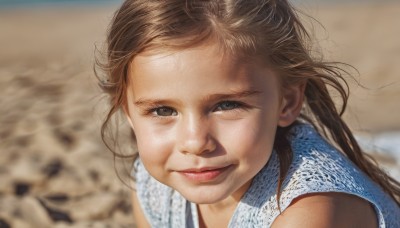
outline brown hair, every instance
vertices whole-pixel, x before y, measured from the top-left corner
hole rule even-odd
[[[231,54],[257,58],[274,69],[281,76],[283,86],[295,83],[306,83],[305,94],[305,105],[299,118],[313,124],[326,137],[331,139],[346,156],[400,204],[400,183],[381,170],[371,157],[363,153],[350,130],[341,117],[345,110],[348,98],[348,87],[344,79],[347,72],[339,67],[339,63],[330,63],[312,57],[311,37],[300,21],[298,13],[287,0],[154,0],[126,0],[115,14],[108,34],[107,45],[107,59],[105,64],[99,64],[107,75],[107,79],[99,81],[101,85],[110,96],[111,102],[111,108],[101,129],[102,135],[104,140],[111,117],[125,105],[128,71],[128,66],[134,57],[145,50],[159,47],[180,49],[196,45],[211,39],[218,41],[223,49]],[[278,153],[280,164],[280,174],[277,191],[279,200],[281,185],[288,171],[292,158],[292,153],[288,139],[289,127],[279,128],[276,137],[274,147]],[[337,109],[329,93],[335,90],[342,98],[341,108]],[[111,150],[114,149],[106,143]]]

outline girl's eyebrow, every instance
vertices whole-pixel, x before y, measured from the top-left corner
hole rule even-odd
[[[147,107],[156,106],[165,105],[167,103],[171,103],[171,101],[166,99],[139,99],[133,103],[136,104],[134,105],[141,107]]]
[[[255,96],[262,93],[261,91],[253,90],[244,90],[242,91],[235,91],[230,93],[212,94],[208,96],[203,99],[205,101],[221,100],[228,99],[236,99],[248,97]],[[178,103],[180,102],[175,102],[168,99],[139,99],[133,103],[136,104],[134,105],[141,107],[157,106],[162,105],[174,103]]]

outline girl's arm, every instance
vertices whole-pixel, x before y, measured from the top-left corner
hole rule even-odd
[[[341,193],[318,193],[314,194],[311,194],[298,198],[281,214],[277,217],[272,226],[273,228],[288,227],[286,228],[297,227],[307,227],[311,228],[328,227],[353,227],[374,228],[378,227],[377,217],[375,211],[372,206],[368,201],[352,195]]]
[[[143,212],[138,200],[136,193],[137,192],[133,190],[132,193],[132,199],[133,213],[136,225],[139,228],[150,228],[150,226]]]

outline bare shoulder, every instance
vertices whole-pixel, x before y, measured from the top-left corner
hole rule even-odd
[[[272,226],[273,228],[286,227],[357,227],[374,228],[378,227],[377,218],[374,208],[368,201],[353,195],[342,193],[317,193],[302,196],[294,200],[288,208],[281,214],[277,217]]]

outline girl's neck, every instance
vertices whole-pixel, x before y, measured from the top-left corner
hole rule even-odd
[[[251,184],[251,180],[233,194],[225,199],[213,204],[198,204],[197,207],[199,218],[199,227],[203,228],[206,227],[227,227],[241,199],[250,186]]]
[[[228,227],[230,220],[233,215],[236,208],[239,202],[236,201],[231,199],[229,202],[224,202],[228,200],[227,199],[222,202],[215,204],[201,204],[197,205],[198,212],[199,226],[200,228],[211,227]]]

